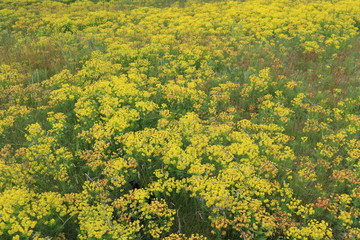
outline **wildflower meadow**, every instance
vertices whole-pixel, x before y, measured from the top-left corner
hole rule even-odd
[[[360,0],[49,0],[0,0],[0,240],[151,240],[155,239],[170,240],[271,240],[300,239],[305,240],[360,239]]]

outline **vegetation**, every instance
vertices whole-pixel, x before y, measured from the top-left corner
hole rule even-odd
[[[245,1],[155,0],[114,0],[110,1],[64,0],[1,0],[0,5],[0,239],[197,239],[360,239],[360,133],[359,101],[360,59],[360,5],[358,0],[249,0]]]

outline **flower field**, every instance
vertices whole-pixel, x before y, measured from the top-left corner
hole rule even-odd
[[[0,239],[68,240],[75,239],[204,240],[265,239],[360,239],[360,0],[247,0],[243,1],[181,0],[1,0],[0,5]]]

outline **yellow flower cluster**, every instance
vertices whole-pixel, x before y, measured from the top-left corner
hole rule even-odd
[[[249,0],[245,1],[159,0],[112,1],[78,0],[0,0],[0,239],[162,239],[166,240],[247,239],[360,239],[359,217],[360,151],[359,133],[360,129],[357,64],[359,52],[360,6],[358,0],[317,1],[313,0]]]
[[[312,239],[318,239],[316,240],[325,239],[332,239],[333,235],[332,236],[332,231],[329,229],[328,224],[324,221],[310,220],[310,221],[306,227],[299,228],[295,227],[292,227],[288,230],[287,235],[293,239],[309,239],[309,237]]]
[[[6,238],[11,236],[15,239],[22,239],[31,237],[38,234],[42,235],[41,231],[45,231],[50,232],[52,228],[56,235],[60,233],[63,227],[63,223],[66,221],[67,207],[65,206],[63,197],[59,193],[51,192],[47,192],[39,194],[22,188],[12,188],[14,189],[6,190],[0,194],[0,213],[1,217],[0,224],[0,235]]]

